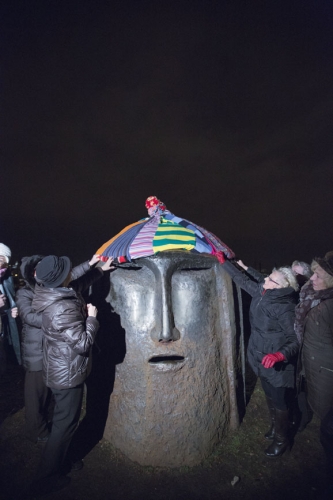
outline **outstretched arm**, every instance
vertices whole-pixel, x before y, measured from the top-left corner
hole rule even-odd
[[[258,291],[258,287],[259,285],[252,280],[242,272],[237,269],[230,261],[226,261],[222,266],[224,270],[228,273],[236,284],[237,284],[248,293],[253,297]]]
[[[240,267],[242,267],[246,272],[248,268],[249,267],[245,265],[242,260],[238,260],[237,263]]]
[[[77,279],[70,282],[69,286],[78,292],[82,292],[87,289],[91,285],[100,278],[102,277],[103,273],[115,269],[114,265],[112,267],[113,257],[107,259],[107,261],[100,267],[96,267],[91,269]]]

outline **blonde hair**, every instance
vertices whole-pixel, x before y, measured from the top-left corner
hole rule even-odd
[[[311,264],[311,270],[314,272],[316,272],[318,268],[323,272],[323,274],[322,278],[326,286],[326,288],[332,288],[333,286],[333,276],[332,276],[328,273],[314,260],[313,260]]]
[[[298,284],[295,276],[291,268],[292,267],[281,267],[279,268],[274,268],[273,272],[274,271],[278,272],[282,275],[284,279],[285,285],[281,284],[282,287],[292,287],[296,292],[299,288]]]

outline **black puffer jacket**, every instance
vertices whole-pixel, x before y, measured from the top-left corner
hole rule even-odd
[[[43,375],[45,383],[48,387],[59,389],[66,389],[75,387],[84,382],[90,370],[90,351],[100,324],[95,317],[87,317],[86,305],[81,295],[82,291],[86,289],[104,274],[100,268],[94,268],[78,279],[70,283],[70,288],[65,287],[47,288],[36,285],[33,307],[37,312],[42,313],[43,345]]]
[[[295,308],[297,301],[297,294],[292,287],[268,290],[263,290],[263,282],[257,283],[233,266],[230,262],[226,262],[223,267],[238,285],[251,295],[252,299],[250,309],[251,335],[249,341],[247,353],[249,363],[256,374],[275,387],[295,387],[295,368],[299,347],[294,328]],[[265,369],[261,363],[264,355],[280,351],[285,356],[287,361],[276,363],[273,368]],[[255,270],[249,267],[247,273],[258,281],[261,275]]]
[[[24,257],[20,266],[21,274],[25,281],[25,286],[16,292],[16,301],[20,317],[23,325],[22,332],[22,342],[21,346],[23,366],[28,371],[42,371],[42,314],[37,312],[32,309],[32,303],[34,296],[35,279],[34,278],[34,270],[37,264],[44,256],[35,255],[30,257]]]

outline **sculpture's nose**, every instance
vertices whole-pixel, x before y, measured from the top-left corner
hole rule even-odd
[[[180,331],[175,327],[175,323],[173,311],[172,296],[172,277],[176,267],[177,262],[171,263],[165,259],[148,260],[148,258],[145,264],[153,272],[155,280],[155,290],[153,302],[152,315],[154,321],[154,325],[150,331],[151,338],[156,342],[164,343],[164,344],[176,341],[180,339]]]
[[[162,321],[162,327],[161,331],[159,335],[159,342],[164,343],[168,343],[174,341],[179,340],[180,336],[179,330],[175,327],[173,315],[171,308],[163,308]]]
[[[164,343],[168,343],[174,341],[179,340],[180,336],[180,332],[175,326],[173,311],[172,302],[170,280],[162,280],[161,295],[161,303],[162,309],[161,320],[161,329],[159,333],[159,342]]]

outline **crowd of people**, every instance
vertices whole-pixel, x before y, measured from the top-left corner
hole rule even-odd
[[[327,476],[330,483],[327,492],[327,499],[333,497],[333,251],[329,251],[323,258],[314,258],[311,266],[303,262],[294,261],[292,266],[273,269],[270,275],[266,277],[240,260],[236,264],[246,272],[244,273],[227,259],[222,265],[226,271],[238,285],[251,295],[250,317],[251,331],[247,352],[249,364],[260,379],[267,403],[271,422],[270,428],[264,436],[272,442],[264,452],[269,457],[279,457],[290,447],[290,435],[291,425],[295,418],[295,405],[302,415],[297,427],[299,431],[303,430],[311,418],[312,411],[320,418],[320,440],[326,454]]]
[[[30,490],[32,496],[42,496],[62,488],[70,482],[70,478],[64,474],[65,463],[69,461],[71,467],[82,468],[82,462],[72,463],[67,453],[71,440],[78,425],[81,411],[84,383],[91,370],[91,351],[99,326],[97,318],[97,308],[91,304],[86,304],[81,293],[87,289],[106,272],[113,269],[111,257],[98,268],[99,257],[94,255],[91,260],[73,268],[69,257],[45,256],[37,255],[23,258],[20,269],[25,285],[15,292],[13,279],[8,268],[11,251],[6,245],[0,243],[0,266],[1,346],[1,365],[5,367],[6,353],[6,344],[14,347],[18,363],[22,362],[25,369],[24,395],[25,407],[26,438],[34,442],[43,442],[44,446],[40,463]],[[19,315],[22,323],[22,343],[20,347],[17,325],[12,329],[12,320]],[[47,403],[51,394],[54,402],[52,421],[48,422]]]
[[[64,472],[65,463],[76,469],[82,468],[84,462],[71,459],[68,450],[79,421],[85,380],[89,374],[91,366],[91,350],[99,325],[96,306],[85,303],[81,293],[106,272],[114,270],[111,258],[97,266],[100,259],[96,254],[91,260],[73,268],[68,257],[34,255],[22,259],[20,271],[25,285],[16,290],[8,265],[12,251],[0,242],[0,302],[1,324],[0,351],[0,372],[6,370],[6,344],[11,347],[19,364],[25,367],[25,383],[24,388],[26,437],[32,441],[44,443],[42,458],[31,490],[32,494],[43,495],[66,486],[70,479]],[[222,266],[235,282],[251,296],[250,315],[251,332],[247,352],[248,362],[260,380],[266,399],[270,417],[270,427],[265,436],[269,443],[265,451],[268,458],[278,457],[291,447],[290,433],[292,424],[302,431],[315,413],[320,419],[320,438],[327,460],[328,477],[333,477],[333,252],[329,252],[322,258],[314,258],[312,265],[295,260],[291,266],[275,268],[267,277],[239,260],[237,262],[222,258]],[[48,422],[47,405],[51,396],[54,403],[52,422]],[[16,323],[18,315],[22,324],[21,336]]]

